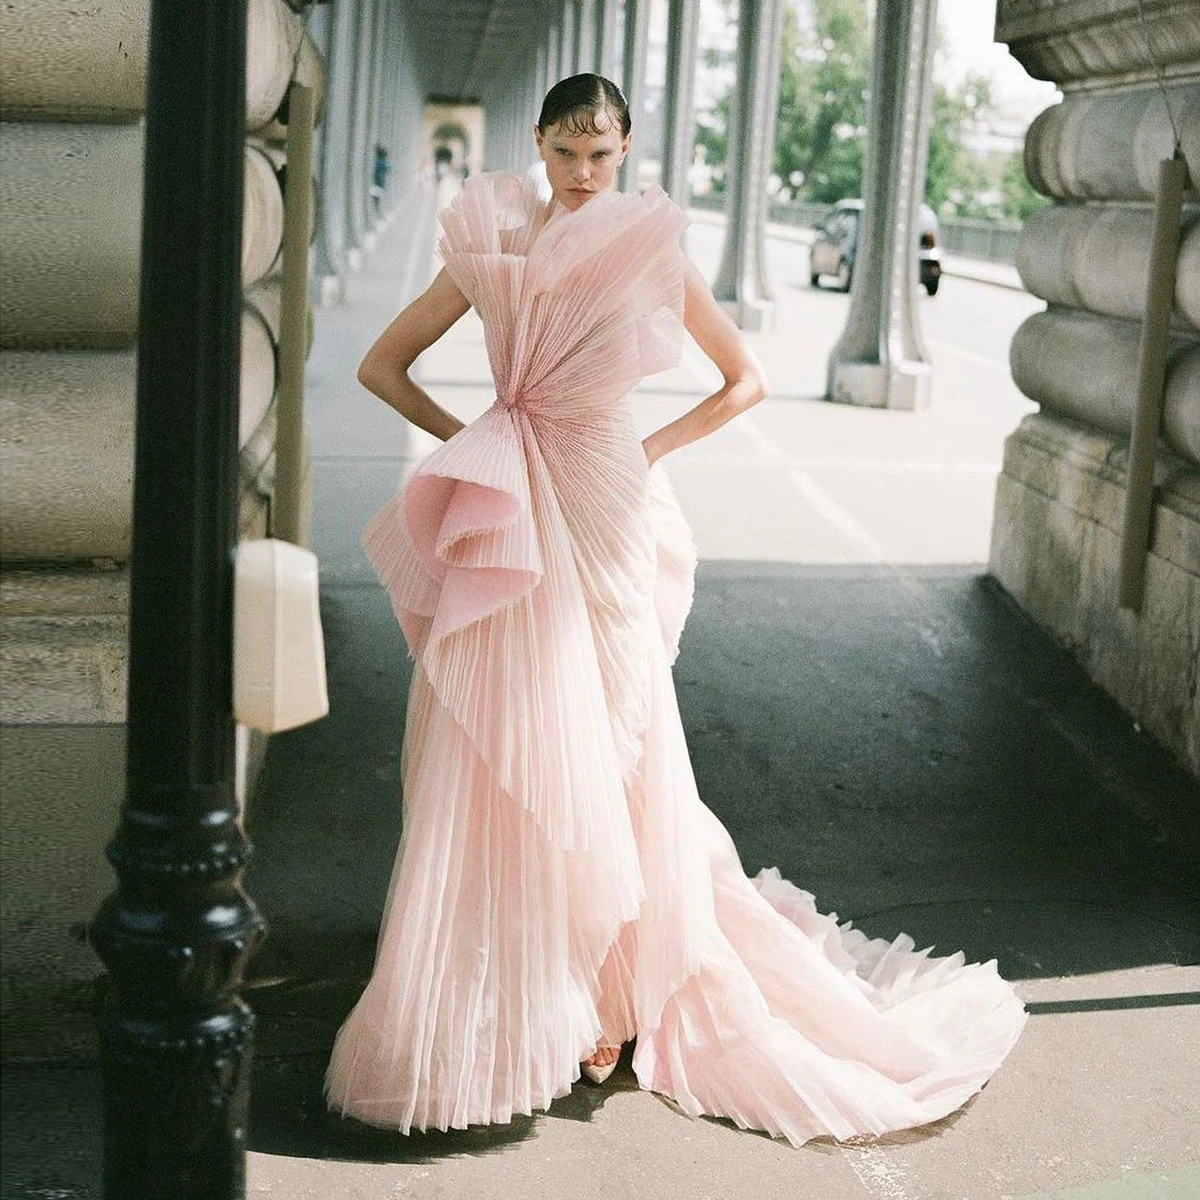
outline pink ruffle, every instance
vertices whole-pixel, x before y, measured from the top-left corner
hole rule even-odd
[[[823,1134],[846,1137],[918,1125],[945,1115],[985,1083],[1019,1034],[1025,1011],[993,966],[917,951],[909,938],[878,942],[817,911],[812,898],[771,869],[747,879],[729,835],[697,793],[670,672],[693,596],[697,549],[660,463],[649,470],[633,424],[628,393],[643,376],[676,364],[683,340],[682,213],[657,187],[640,196],[603,192],[574,212],[548,212],[526,180],[503,172],[475,177],[442,213],[439,249],[449,272],[482,319],[498,400],[433,454],[363,529],[363,545],[387,591],[415,662],[403,748],[403,829],[371,981],[337,1037],[326,1080],[330,1105],[365,1121],[406,1131],[506,1121],[564,1096],[596,1043],[638,1040],[633,1065],[640,1084],[673,1097],[688,1113],[721,1115],[798,1143]]]

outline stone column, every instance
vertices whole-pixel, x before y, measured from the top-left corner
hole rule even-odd
[[[357,8],[353,63],[353,82],[351,94],[351,111],[346,163],[347,219],[347,264],[352,271],[362,267],[362,248],[365,232],[363,199],[366,188],[366,146],[375,5],[371,0],[364,0]]]
[[[320,304],[336,303],[340,298],[348,265],[346,258],[348,222],[348,164],[355,57],[357,44],[356,23],[357,6],[354,0],[333,0],[329,29],[328,78],[325,119],[320,129],[321,191],[314,286]]]
[[[509,165],[507,158],[508,150],[508,136],[507,113],[502,96],[496,96],[486,101],[487,127],[487,156],[489,170],[507,170]]]
[[[645,135],[645,80],[650,10],[650,0],[626,0],[623,48],[623,65],[621,85],[625,95],[632,121],[632,136],[631,146],[619,173],[619,187],[624,191],[638,191],[638,169],[642,152],[642,140]]]
[[[917,303],[919,207],[923,197],[932,93],[931,65],[936,29],[936,0],[880,0],[876,15],[863,203],[848,322],[829,362],[826,398],[837,402],[912,411],[927,406],[931,393],[931,365],[921,336]]]
[[[594,12],[595,0],[572,0],[575,48],[574,53],[575,73],[596,71],[595,60],[595,16]]]
[[[546,91],[561,79],[561,29],[559,24],[553,23],[548,28],[546,36]]]
[[[666,71],[663,187],[676,203],[686,208],[690,199],[688,171],[691,164],[695,137],[693,101],[700,5],[698,0],[669,0]]]
[[[519,120],[519,141],[520,163],[523,171],[536,161],[536,149],[533,136],[533,127],[539,115],[542,98],[544,94],[540,87],[536,69],[525,77],[524,101]]]
[[[612,79],[617,75],[616,56],[617,34],[617,7],[616,0],[596,0],[594,9],[596,58],[596,72],[607,78]]]
[[[391,180],[394,195],[399,202],[416,184],[416,173],[422,161],[423,153],[421,142],[424,99],[417,77],[410,31],[412,18],[403,7],[398,7],[398,47],[399,61],[394,86],[396,90],[397,106],[391,156],[393,163]]]
[[[1048,7],[999,0],[995,34],[1033,77],[1055,81],[1065,98],[1035,118],[1025,141],[1025,169],[1034,189],[1055,201],[1026,221],[1016,257],[1023,284],[1048,307],[1030,316],[1015,334],[1009,357],[1016,385],[1040,406],[1008,437],[995,502],[988,571],[1023,609],[1068,648],[1088,673],[1144,730],[1166,746],[1200,778],[1200,696],[1195,683],[1200,647],[1200,376],[1200,24],[1190,7],[1167,0],[1062,0]],[[1121,608],[1118,570],[1128,479],[1128,461],[1152,254],[1155,192],[1160,162],[1174,154],[1177,132],[1190,179],[1182,211],[1148,551],[1141,613]]]
[[[577,0],[564,0],[562,11],[560,58],[560,78],[566,78],[576,73],[576,55],[577,51],[576,34],[578,22],[578,13]]]
[[[533,89],[536,95],[535,110],[532,119],[536,120],[542,99],[548,89],[546,67],[546,47],[544,41],[536,47],[533,75]]]
[[[363,246],[368,253],[374,249],[376,237],[376,219],[370,189],[373,178],[374,151],[381,134],[382,93],[385,62],[390,45],[390,32],[394,10],[387,0],[376,0],[371,44],[365,143],[362,167],[364,180],[362,195]]]
[[[767,270],[765,250],[766,186],[772,158],[778,97],[783,14],[783,0],[741,0],[739,8],[738,69],[731,115],[726,194],[727,229],[720,268],[713,293],[743,330],[769,329],[774,323],[774,301]]]

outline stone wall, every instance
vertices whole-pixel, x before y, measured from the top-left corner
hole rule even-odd
[[[139,266],[149,0],[103,0],[68,12],[48,0],[20,0],[4,6],[0,43],[0,319],[0,458],[4,502],[0,510],[0,782],[3,788],[3,970],[0,980],[6,1054],[86,1050],[92,1041],[91,987],[101,968],[83,938],[84,926],[116,881],[101,851],[114,830],[123,792]],[[283,102],[293,77],[323,91],[323,62],[303,22],[283,0],[249,0],[244,210],[242,374],[239,402],[240,536],[253,539],[270,533],[273,486],[279,252],[282,232]],[[243,800],[266,742],[238,727],[237,791]]]
[[[1025,223],[1016,262],[1025,286],[1048,305],[1019,328],[1009,352],[1014,381],[1041,408],[1010,436],[996,499],[989,570],[1027,611],[1072,650],[1094,678],[1146,729],[1200,776],[1200,197],[1200,7],[1158,1],[1108,0],[999,0],[996,33],[1032,76],[1057,82],[1065,98],[1033,121],[1026,139],[1025,170],[1035,189],[1057,202]],[[1158,164],[1174,150],[1173,117],[1190,177],[1183,213],[1144,605],[1137,615],[1118,605],[1118,558]]]

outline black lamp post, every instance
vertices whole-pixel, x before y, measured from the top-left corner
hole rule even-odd
[[[238,995],[245,965],[265,929],[240,883],[249,850],[234,793],[234,722],[232,712],[232,551],[237,539],[237,441],[241,300],[241,240],[247,0],[190,4],[153,0],[147,96],[130,619],[127,794],[117,832],[107,851],[120,883],[96,914],[90,938],[112,975],[112,994],[100,1025],[104,1094],[104,1195],[110,1200],[223,1200],[244,1195],[244,1160],[253,1015]]]

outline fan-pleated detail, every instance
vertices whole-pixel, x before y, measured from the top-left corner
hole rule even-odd
[[[677,363],[683,339],[682,212],[656,187],[641,195],[602,192],[573,213],[544,207],[527,179],[496,172],[474,177],[440,215],[439,254],[482,320],[497,401],[427,458],[363,528],[363,546],[389,596],[414,663],[402,754],[402,831],[369,984],[338,1034],[325,1080],[329,1105],[352,1117],[404,1131],[504,1122],[566,1095],[595,1044],[637,1040],[633,1066],[640,1084],[674,1098],[686,1113],[718,1115],[799,1144],[815,1136],[856,1137],[922,1124],[951,1112],[986,1082],[1018,1036],[1026,1013],[994,965],[934,956],[905,937],[880,942],[817,910],[813,898],[771,869],[747,878],[729,834],[698,795],[670,671],[693,596],[697,549],[661,464],[647,468],[628,397],[641,378]]]

